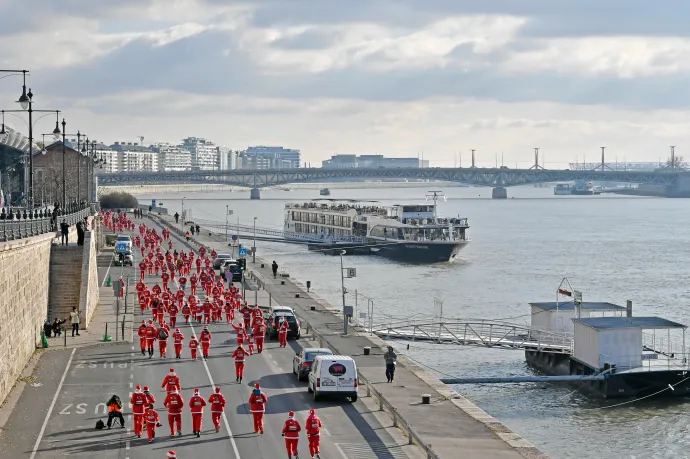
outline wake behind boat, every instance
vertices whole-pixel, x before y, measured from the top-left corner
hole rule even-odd
[[[398,261],[424,263],[446,262],[453,261],[469,241],[466,231],[469,227],[467,217],[447,218],[437,216],[437,201],[442,195],[435,191],[426,198],[433,200],[433,204],[406,204],[387,207],[373,205],[368,201],[321,199],[301,204],[286,204],[284,230],[286,238],[298,240],[311,239],[309,249],[338,254],[343,250],[351,254],[374,254]]]

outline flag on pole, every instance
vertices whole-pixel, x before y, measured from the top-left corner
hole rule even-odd
[[[559,287],[558,292],[559,294],[571,297],[572,295],[572,293],[564,289],[560,289]]]

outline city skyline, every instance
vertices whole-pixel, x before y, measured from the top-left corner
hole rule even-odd
[[[674,7],[661,11],[640,1],[626,2],[627,8],[598,5],[595,19],[588,13],[595,4],[589,0],[562,9],[542,0],[519,3],[500,1],[481,6],[473,2],[444,0],[401,2],[377,0],[347,4],[325,1],[318,6],[280,1],[234,2],[231,7],[213,0],[78,2],[58,6],[47,0],[36,0],[35,13],[28,17],[19,4],[0,2],[0,65],[10,68],[26,68],[32,71],[28,84],[37,95],[36,106],[61,108],[70,125],[103,139],[147,137],[152,142],[173,142],[190,135],[211,139],[218,145],[287,145],[302,149],[303,161],[317,164],[335,154],[378,154],[407,157],[421,155],[433,165],[453,166],[461,151],[465,163],[475,148],[478,165],[492,165],[503,156],[505,165],[528,167],[533,161],[532,148],[539,147],[547,167],[596,158],[600,146],[607,146],[607,161],[654,161],[667,159],[669,145],[676,145],[680,157],[690,138],[685,127],[690,120],[684,88],[690,42],[678,19],[690,6],[674,1]],[[17,79],[0,80],[1,107],[10,109],[17,96]],[[22,123],[9,118],[6,124],[23,131]],[[646,21],[650,13],[660,20]]]

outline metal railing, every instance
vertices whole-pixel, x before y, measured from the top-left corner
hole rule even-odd
[[[71,213],[58,216],[56,221],[49,217],[39,218],[26,218],[9,220],[7,219],[0,219],[0,242],[5,242],[13,240],[21,239],[48,233],[59,231],[59,226],[63,219],[71,226],[92,214],[89,206],[78,211]]]
[[[437,319],[429,319],[392,321],[374,328],[373,333],[381,337],[386,338],[427,341],[432,341],[438,343],[447,343],[516,349],[527,349],[558,353],[571,354],[573,347],[573,334],[552,332],[500,321],[480,319]]]
[[[599,367],[603,368],[608,365],[610,366],[615,365],[617,371],[646,372],[675,370],[688,371],[690,367],[688,359],[690,355],[688,352],[682,353],[665,354],[652,351],[641,350],[640,353],[629,355],[615,355],[599,354]]]

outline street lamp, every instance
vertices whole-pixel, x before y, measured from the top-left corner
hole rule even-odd
[[[181,227],[185,228],[184,227],[185,221],[184,201],[184,199],[187,197],[182,197],[182,204],[181,221]]]
[[[253,217],[253,239],[252,258],[252,263],[255,263],[256,253],[256,223],[257,217]]]
[[[86,136],[79,131],[75,134],[68,134],[65,132],[66,124],[65,120],[63,118],[63,133],[62,131],[63,139],[63,189],[65,185],[65,164],[66,148],[65,144],[67,135],[72,136],[76,136],[78,141],[76,150],[77,156],[77,188],[76,201],[77,205],[81,205],[81,172],[80,170],[82,155],[86,150],[81,148],[81,138]],[[66,196],[63,191],[63,200]]]
[[[65,166],[66,148],[65,150],[66,136],[66,122],[63,117],[62,124],[62,210],[64,214],[66,207],[66,178],[65,173],[66,171]]]
[[[342,301],[344,321],[344,334],[347,335],[348,331],[348,317],[345,310],[346,308],[346,291],[344,283],[345,274],[344,271],[345,269],[343,265],[343,256],[347,252],[344,250],[340,250],[340,261],[341,281]]]

